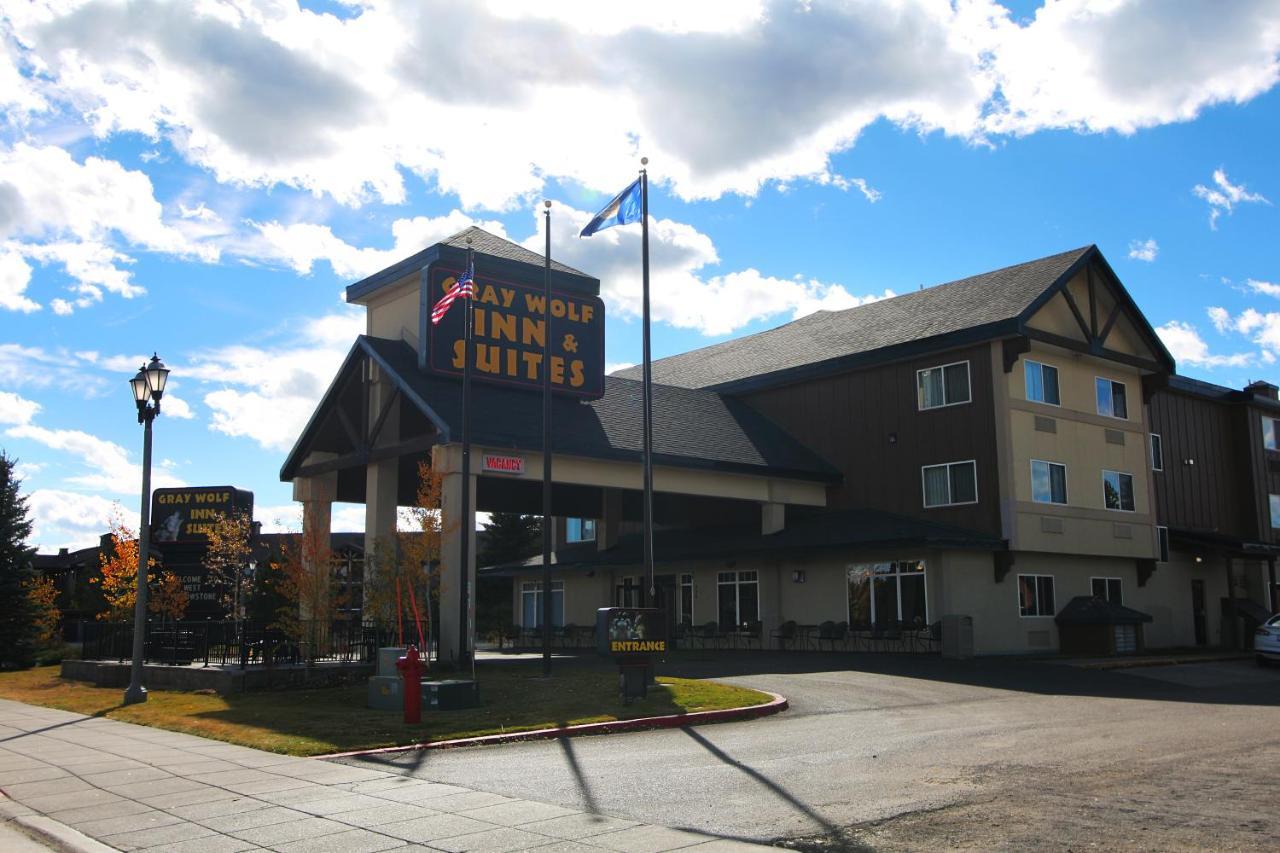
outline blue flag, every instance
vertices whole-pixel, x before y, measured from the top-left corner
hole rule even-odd
[[[641,183],[638,179],[619,194],[594,217],[580,233],[580,237],[586,237],[606,228],[640,221],[642,214]]]

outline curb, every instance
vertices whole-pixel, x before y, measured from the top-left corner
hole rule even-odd
[[[439,741],[313,756],[317,760],[377,755],[418,750],[432,750],[580,736],[609,734],[666,728],[680,728],[693,725],[754,719],[779,713],[789,708],[789,702],[784,696],[768,691],[759,690],[773,697],[770,702],[759,705],[717,710],[612,721]]]
[[[114,853],[115,849],[85,835],[68,826],[42,815],[32,814],[9,818],[7,822],[16,829],[34,840],[62,853]]]
[[[1146,668],[1166,666],[1251,660],[1252,654],[1240,654],[1214,657],[1180,657],[1153,659],[1143,659],[1127,661],[1123,660],[1090,663],[1072,664],[1080,669],[1099,670],[1108,670]]]

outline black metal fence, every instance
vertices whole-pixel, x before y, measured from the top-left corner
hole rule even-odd
[[[321,662],[374,663],[378,647],[394,645],[394,633],[375,624],[344,620],[331,622],[303,621],[295,631],[286,632],[267,623],[256,621],[192,621],[164,622],[147,620],[144,638],[144,661],[150,663],[178,665],[231,666],[272,666]],[[115,660],[123,662],[132,659],[133,623],[83,622],[81,626],[82,657],[87,660]]]

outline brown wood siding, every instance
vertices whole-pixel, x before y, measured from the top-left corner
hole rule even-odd
[[[988,343],[918,359],[868,368],[743,395],[743,399],[842,471],[844,483],[829,490],[830,506],[873,508],[958,526],[998,536],[1001,530],[990,347]],[[923,508],[921,466],[976,459],[978,504],[928,509]],[[916,370],[967,360],[970,366],[971,403],[917,411]]]
[[[1261,447],[1260,426],[1255,423],[1251,429],[1245,421],[1246,410],[1240,406],[1172,392],[1161,392],[1154,395],[1150,404],[1152,431],[1162,436],[1164,455],[1164,471],[1154,473],[1158,523],[1165,526],[1211,532],[1229,536],[1252,539],[1260,535],[1249,449],[1256,435],[1257,446]]]

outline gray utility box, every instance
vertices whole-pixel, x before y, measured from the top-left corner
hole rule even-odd
[[[971,616],[962,615],[944,615],[941,619],[941,653],[944,658],[957,659],[966,659],[974,656],[973,620]]]
[[[395,664],[408,650],[402,647],[389,647],[378,649],[378,673],[369,679],[367,689],[367,706],[372,709],[391,711],[403,710],[403,679]],[[443,711],[479,706],[479,692],[477,683],[468,679],[455,679],[438,681],[424,681],[420,683],[422,711],[438,710]]]

